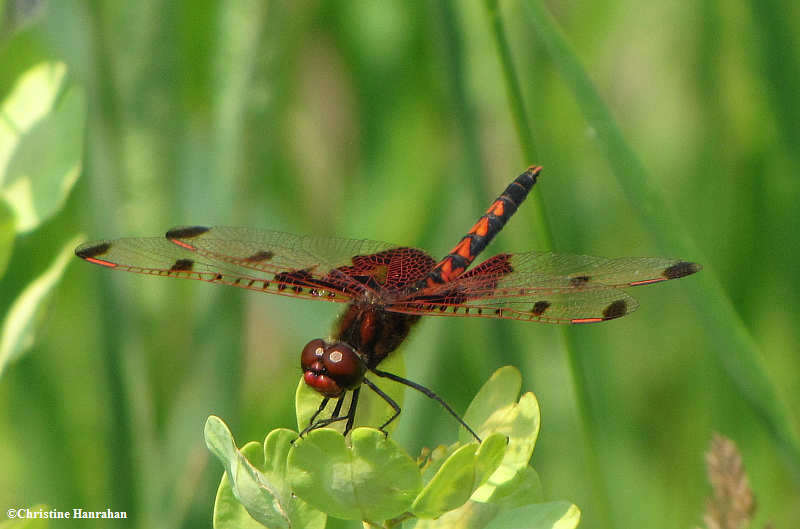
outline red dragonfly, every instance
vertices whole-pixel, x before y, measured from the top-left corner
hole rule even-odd
[[[392,406],[394,414],[380,427],[381,431],[400,414],[400,407],[366,377],[367,373],[397,381],[420,391],[439,402],[477,439],[475,432],[436,394],[419,384],[378,369],[380,362],[399,346],[422,315],[497,318],[550,323],[579,324],[601,322],[625,316],[637,308],[638,302],[619,288],[652,284],[686,276],[701,270],[700,264],[675,259],[653,258],[608,258],[540,252],[499,253],[468,270],[469,266],[516,211],[538,179],[542,167],[532,166],[514,180],[446,257],[438,262],[423,250],[374,241],[296,235],[274,231],[227,227],[177,227],[158,238],[127,238],[86,243],[75,249],[77,257],[111,269],[167,277],[199,280],[287,296],[347,304],[330,340],[312,339],[300,354],[305,383],[325,397],[304,432],[346,419],[345,435],[352,429],[360,387],[364,383]],[[330,419],[316,420],[331,399],[338,399]],[[348,414],[339,415],[346,392],[353,392]]]

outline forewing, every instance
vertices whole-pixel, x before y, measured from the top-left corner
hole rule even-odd
[[[377,241],[295,235],[279,232],[236,227],[183,227],[169,230],[165,237],[176,244],[206,257],[263,272],[282,274],[305,275],[309,273],[318,287],[332,286],[355,294],[369,288],[378,296],[391,295],[418,281],[426,276],[436,262],[422,250]]]
[[[153,275],[200,280],[295,297],[345,302],[365,287],[352,277],[338,269],[344,266],[352,266],[354,257],[368,255],[392,249],[393,245],[375,241],[300,236],[281,232],[240,228],[225,228],[184,227],[171,230],[162,238],[130,238],[86,243],[76,248],[76,255],[88,261],[117,270]]]

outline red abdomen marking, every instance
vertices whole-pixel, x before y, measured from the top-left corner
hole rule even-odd
[[[524,200],[536,182],[542,168],[538,166],[531,166],[511,183],[505,190],[490,206],[487,211],[452,250],[449,254],[438,263],[426,278],[424,286],[431,286],[448,282],[460,276],[465,271],[475,258],[489,243],[502,228]]]

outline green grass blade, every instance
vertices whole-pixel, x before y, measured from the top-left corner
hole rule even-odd
[[[499,7],[499,0],[486,0],[485,3],[499,60],[502,68],[509,106],[523,154],[532,163],[537,163],[538,157],[532,131],[522,94],[519,78],[513,63],[504,24]]]
[[[588,123],[595,130],[598,145],[605,153],[611,167],[630,203],[637,211],[660,247],[666,252],[678,254],[702,262],[702,255],[657,187],[649,185],[649,177],[644,165],[625,140],[615,120],[552,16],[539,0],[527,0],[525,6],[529,21],[544,44],[567,84],[574,93]],[[765,371],[759,349],[710,266],[692,280],[699,281],[699,287],[690,290],[690,294],[708,329],[713,335],[718,346],[715,351],[719,361],[760,417],[764,420],[768,430],[787,455],[800,479],[800,444],[787,408]]]

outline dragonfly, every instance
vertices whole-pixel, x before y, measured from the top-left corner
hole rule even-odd
[[[181,226],[168,230],[164,237],[125,238],[84,243],[74,251],[83,260],[110,269],[171,278],[192,279],[296,298],[320,300],[346,305],[329,338],[311,339],[301,351],[300,362],[305,383],[323,396],[320,405],[301,434],[345,420],[344,436],[353,428],[359,393],[364,384],[390,405],[393,414],[379,427],[382,431],[401,414],[400,406],[369,379],[374,375],[403,384],[440,403],[475,439],[481,439],[441,397],[426,387],[380,368],[380,363],[399,347],[422,316],[446,316],[503,319],[559,324],[585,324],[603,322],[626,316],[638,308],[638,302],[621,288],[653,284],[694,274],[702,268],[699,264],[679,259],[655,258],[612,258],[533,251],[521,253],[499,253],[470,268],[472,263],[515,213],[537,181],[543,168],[532,165],[513,181],[443,259],[437,261],[424,250],[377,241],[303,235],[240,227]],[[329,418],[318,419],[333,398],[336,402]],[[352,393],[348,412],[341,414],[346,393]]]

